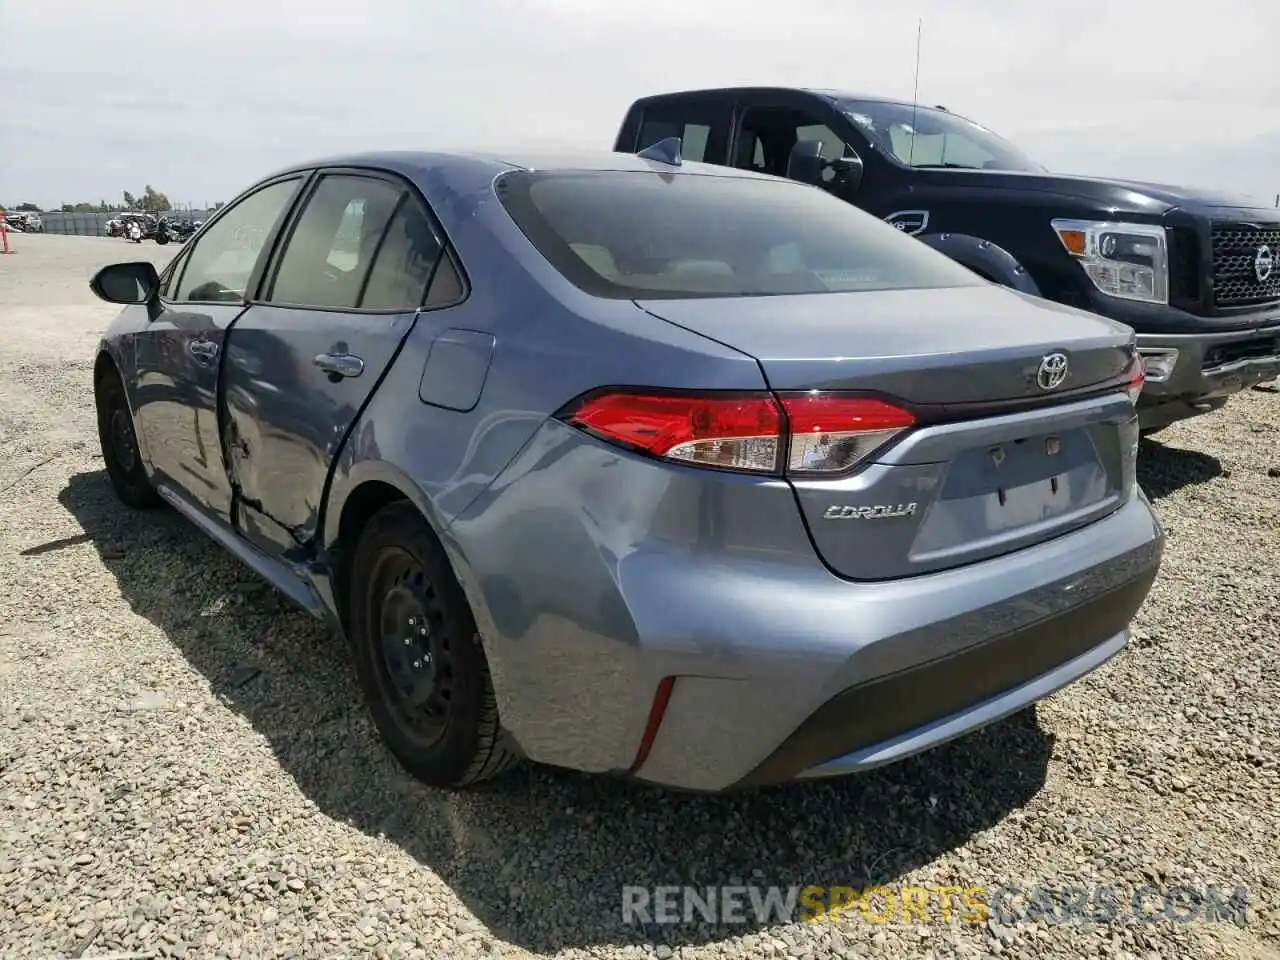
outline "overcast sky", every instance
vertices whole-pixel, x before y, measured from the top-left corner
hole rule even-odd
[[[739,84],[807,85],[911,98],[917,16],[924,17],[919,99],[965,114],[1011,139],[1050,169],[1246,191],[1271,204],[1280,187],[1280,3],[1275,0],[1113,0],[1109,5],[1040,0],[614,0],[169,0],[0,0],[0,203],[115,200],[150,183],[177,202],[200,204],[226,198],[275,167],[341,150],[511,144],[535,139],[610,148],[625,108],[638,96],[670,89]]]

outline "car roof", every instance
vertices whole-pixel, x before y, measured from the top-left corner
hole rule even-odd
[[[874,102],[910,106],[912,102],[881,95],[861,93],[825,88],[765,86],[730,86],[732,87],[694,89],[656,94],[644,97],[636,101],[637,104],[674,98],[692,96],[735,96],[793,93],[805,94],[828,100],[851,100],[867,102]]]
[[[277,171],[272,177],[324,167],[337,168],[365,168],[389,170],[419,181],[428,177],[446,182],[457,179],[492,178],[502,173],[518,170],[545,172],[644,172],[771,180],[777,179],[751,171],[685,160],[678,168],[630,154],[597,149],[515,147],[511,149],[429,151],[375,151],[319,158]]]

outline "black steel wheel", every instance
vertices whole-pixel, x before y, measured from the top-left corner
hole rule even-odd
[[[100,375],[95,391],[100,445],[109,480],[119,499],[128,506],[138,509],[149,509],[161,505],[162,501],[147,476],[136,434],[132,416],[120,378],[113,369]]]
[[[352,559],[347,621],[356,666],[370,711],[383,738],[402,765],[418,779],[435,786],[460,786],[493,777],[514,763],[517,757],[503,745],[497,706],[482,645],[468,603],[431,528],[412,505],[398,501],[377,512],[364,528]]]

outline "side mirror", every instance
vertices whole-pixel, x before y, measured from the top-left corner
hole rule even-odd
[[[822,156],[823,142],[815,140],[803,140],[796,143],[789,156],[787,168],[787,178],[843,193],[854,193],[860,185],[865,171],[863,161],[851,147],[845,146],[846,156],[826,161]]]
[[[786,178],[816,186],[822,186],[824,182],[822,175],[827,163],[821,156],[822,142],[815,140],[800,140],[791,148],[786,170]]]
[[[153,301],[159,290],[159,275],[151,262],[141,261],[112,264],[100,269],[90,282],[90,288],[95,295],[108,303],[121,304],[145,304]]]
[[[836,173],[832,184],[839,187],[843,192],[852,193],[857,191],[862,181],[865,170],[863,160],[850,148],[849,155],[830,161],[830,168]]]

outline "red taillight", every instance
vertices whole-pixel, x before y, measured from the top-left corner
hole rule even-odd
[[[1135,354],[1134,358],[1130,365],[1130,376],[1125,388],[1126,393],[1132,402],[1136,404],[1145,384],[1146,362],[1140,354]]]
[[[787,469],[789,473],[828,473],[846,470],[902,431],[914,425],[915,417],[908,411],[876,398],[831,396],[815,392],[810,394],[784,397],[782,401],[790,424],[791,440]]]
[[[613,390],[586,399],[564,418],[570,423],[603,439],[661,458],[684,463],[760,473],[796,473],[829,474],[847,470],[916,421],[911,413],[880,399],[809,392],[776,398],[768,393],[731,394],[646,393]]]
[[[777,469],[782,432],[782,414],[770,394],[730,395],[647,394],[613,391],[593,397],[574,412],[569,422],[598,436],[658,457],[695,464],[733,469],[771,472]]]

